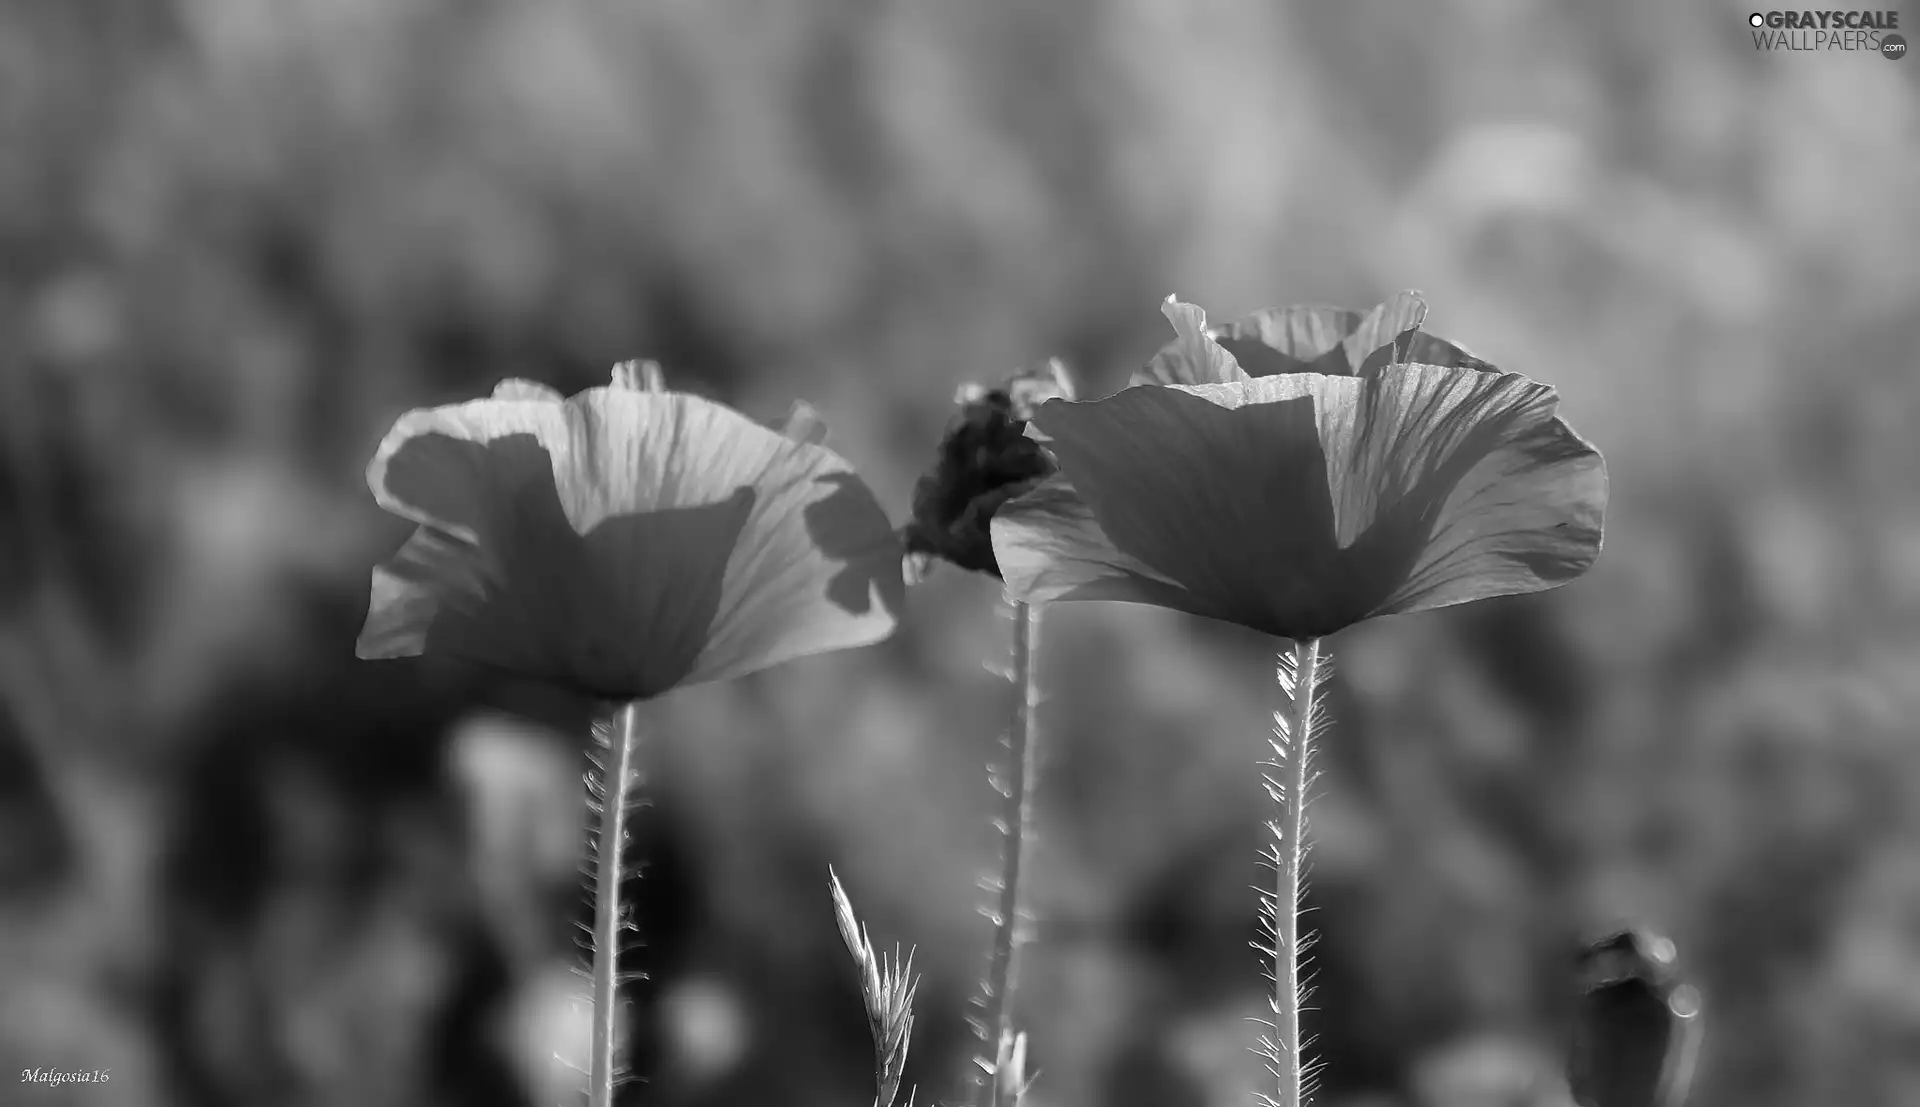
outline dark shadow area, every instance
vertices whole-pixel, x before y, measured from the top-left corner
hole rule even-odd
[[[851,614],[870,613],[877,598],[882,610],[897,617],[904,612],[906,597],[898,547],[890,541],[873,542],[875,520],[884,523],[887,515],[870,488],[853,473],[843,472],[824,475],[813,482],[831,489],[824,497],[811,501],[802,512],[810,542],[827,558],[845,565],[829,580],[826,595],[829,601]]]
[[[1062,418],[1056,446],[1063,468],[1117,547],[1186,586],[1198,598],[1195,614],[1222,614],[1281,638],[1323,637],[1379,611],[1406,585],[1440,522],[1440,510],[1459,481],[1502,441],[1498,422],[1480,428],[1402,491],[1389,485],[1412,459],[1395,456],[1414,447],[1369,434],[1368,418],[1375,395],[1369,386],[1341,487],[1338,508],[1312,397],[1227,408],[1175,390],[1129,390],[1089,410],[1104,413],[1108,436],[1124,425],[1151,425],[1166,436],[1162,442],[1093,444],[1096,424],[1076,435]],[[1343,548],[1338,539],[1336,510],[1354,513],[1360,529],[1356,540]]]
[[[575,529],[563,505],[551,453],[533,435],[515,432],[480,443],[435,432],[409,438],[391,458],[385,481],[388,493],[449,529],[461,528],[478,538],[463,567],[484,584],[480,599],[442,602],[426,636],[426,650],[461,657],[527,678],[545,679],[606,700],[647,699],[674,687],[688,676],[714,634],[720,612],[751,620],[760,605],[727,595],[729,562],[743,541],[763,546],[754,556],[777,563],[803,555],[802,540],[843,567],[826,582],[820,599],[854,615],[870,613],[876,593],[889,613],[898,613],[904,600],[897,550],[888,540],[884,513],[870,491],[852,474],[831,474],[815,480],[831,490],[803,510],[804,538],[789,521],[749,535],[758,492],[743,484],[712,503],[611,513],[582,534]],[[596,508],[605,492],[571,487],[566,494]]]
[[[1320,638],[1369,617],[1424,608],[1436,594],[1462,597],[1478,574],[1522,569],[1542,583],[1568,579],[1598,546],[1598,534],[1558,522],[1553,543],[1541,542],[1538,520],[1523,523],[1535,542],[1492,544],[1466,564],[1457,560],[1470,543],[1500,534],[1498,519],[1467,517],[1475,506],[1484,514],[1498,493],[1485,488],[1448,518],[1449,499],[1465,477],[1497,451],[1508,450],[1539,467],[1576,457],[1579,447],[1552,427],[1524,428],[1513,411],[1423,411],[1387,426],[1391,404],[1433,402],[1399,395],[1383,382],[1366,379],[1335,463],[1327,455],[1312,396],[1228,408],[1174,389],[1133,389],[1083,409],[1062,409],[1049,428],[1063,469],[1117,548],[1185,586],[1189,612],[1232,620],[1282,638]],[[1155,434],[1157,441],[1125,441],[1124,434]],[[1341,531],[1357,534],[1343,546]]]
[[[0,904],[19,903],[47,892],[72,875],[74,852],[70,828],[66,827],[48,789],[52,782],[47,778],[8,704],[0,698]]]
[[[167,915],[156,923],[163,955],[142,994],[173,1096],[199,1107],[242,1107],[321,1096],[328,1075],[310,1055],[313,1032],[418,1043],[417,1064],[407,1071],[367,1073],[355,1079],[359,1088],[449,1107],[531,1107],[499,1048],[496,1024],[514,982],[482,916],[473,913],[467,856],[442,770],[448,727],[475,704],[474,690],[424,680],[411,664],[375,665],[318,654],[295,683],[228,688],[193,725],[201,738],[177,771],[181,818],[160,853]],[[417,1007],[402,977],[385,978],[392,995],[384,1009],[369,1013],[350,993],[325,1000],[331,979],[364,976],[395,956],[394,941],[425,941],[447,985]],[[396,886],[412,888],[402,915],[392,915]]]
[[[1297,348],[1283,328],[1286,318],[1280,313],[1263,313],[1219,327],[1216,341],[1231,354],[1249,376],[1258,377],[1292,373],[1314,373],[1343,376],[1356,374],[1342,342],[1364,318],[1360,311],[1343,310],[1333,313],[1338,323],[1324,349],[1299,349],[1300,357],[1275,347],[1279,344]]]

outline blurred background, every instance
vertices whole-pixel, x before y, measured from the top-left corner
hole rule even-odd
[[[1557,592],[1368,624],[1335,638],[1334,726],[1313,815],[1318,1047],[1330,1107],[1485,1107],[1555,1101],[1575,943],[1620,920],[1670,933],[1708,1002],[1698,1107],[1920,1103],[1920,446],[1919,60],[1753,50],[1743,7],[1532,0],[1046,3],[392,0],[7,0],[0,4],[0,1083],[0,1103],[131,1107],[542,1106],[566,1101],[575,874],[585,717],[537,690],[352,654],[371,569],[408,531],[370,502],[363,466],[401,410],[478,396],[509,374],[579,390],[628,356],[662,359],[673,383],[769,418],[805,396],[900,518],[962,383],[1055,355],[1116,379],[1167,337],[1157,302],[1175,291],[1222,318],[1282,302],[1370,305],[1403,286],[1428,293],[1431,329],[1561,390],[1564,413],[1611,461],[1607,550],[1591,575]],[[963,1013],[987,949],[976,881],[993,859],[985,765],[1011,706],[996,582],[950,571],[918,587],[897,638],[654,703],[641,920],[651,981],[632,992],[633,1103],[851,1105],[871,1099],[871,1047],[824,883],[833,863],[878,943],[917,946],[926,978],[908,1083],[945,1097],[970,1050]],[[1252,932],[1273,643],[1155,610],[1080,604],[1048,619],[1036,938],[1021,1002],[1039,1076],[1032,1107],[1196,1107],[1245,1102],[1262,991]],[[109,1071],[104,1084],[15,1085],[27,1068]]]

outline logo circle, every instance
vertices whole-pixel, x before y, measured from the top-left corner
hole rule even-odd
[[[1762,13],[1756,12],[1749,15],[1749,22],[1752,27],[1757,28],[1762,27],[1765,23],[1765,17]]]
[[[1899,33],[1882,36],[1880,50],[1883,56],[1891,60],[1897,60],[1903,58],[1906,52],[1906,40]]]

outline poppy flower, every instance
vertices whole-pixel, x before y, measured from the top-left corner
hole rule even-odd
[[[1555,587],[1582,574],[1599,555],[1607,485],[1604,461],[1558,415],[1552,388],[1493,367],[1417,329],[1424,306],[1408,293],[1347,326],[1347,316],[1306,308],[1263,313],[1247,324],[1210,332],[1200,309],[1170,299],[1163,309],[1179,336],[1141,376],[1180,383],[1136,386],[1092,402],[1047,401],[1032,414],[1060,472],[998,509],[992,524],[993,549],[1013,600],[1028,602],[1115,600],[1168,607],[1301,641],[1323,637],[1364,619]],[[1291,371],[1255,377],[1216,333],[1232,339],[1257,369],[1305,363],[1342,372]],[[1453,361],[1447,364],[1401,362],[1402,348]]]
[[[1072,387],[1065,366],[1056,359],[1049,361],[1046,371],[1017,373],[996,387],[966,384],[955,395],[957,410],[943,435],[936,464],[915,483],[911,519],[902,534],[917,576],[932,559],[944,560],[967,570],[1000,576],[989,529],[994,512],[1011,498],[1029,490],[1055,471],[1055,464],[1027,427],[1035,408],[1050,398],[1072,398]]]
[[[407,412],[381,442],[367,473],[379,506],[420,526],[398,552],[374,570],[369,614],[356,648],[362,659],[442,654],[554,683],[603,700],[632,702],[684,685],[734,677],[801,656],[873,643],[891,634],[903,596],[899,545],[877,500],[847,462],[820,444],[823,429],[808,409],[798,410],[783,434],[705,398],[660,390],[657,371],[628,364],[615,371],[613,384],[565,398],[545,385],[508,379],[487,399]]]

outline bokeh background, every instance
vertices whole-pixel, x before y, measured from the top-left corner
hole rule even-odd
[[[1432,329],[1561,389],[1564,413],[1611,458],[1607,550],[1590,576],[1555,593],[1379,622],[1340,635],[1312,878],[1324,1105],[1379,1107],[1549,1104],[1563,1045],[1572,944],[1617,920],[1671,933],[1710,1006],[1699,1107],[1920,1103],[1920,377],[1920,61],[1754,51],[1742,7],[1531,0],[893,2],[10,0],[0,4],[0,1087],[0,1104],[140,1107],[544,1106],[563,1101],[569,1010],[583,717],[537,690],[352,654],[371,567],[408,529],[370,503],[363,465],[398,412],[478,395],[509,374],[587,388],[623,357],[659,357],[674,383],[770,418],[805,396],[897,516],[935,445],[956,387],[1057,353],[1091,373],[1122,375],[1159,346],[1168,291],[1227,315],[1284,302],[1368,305],[1404,286],[1429,294]],[[864,1017],[825,894],[833,863],[879,942],[915,945],[926,976],[909,1082],[944,1097],[968,1055],[964,1010],[988,936],[974,883],[993,858],[986,773],[1011,697],[995,674],[1009,631],[994,582],[947,571],[918,586],[897,638],[653,704],[641,899],[651,981],[632,995],[633,1103],[865,1104],[872,1094]],[[1039,1072],[1034,1107],[1180,1107],[1244,1102],[1263,985],[1250,949],[1272,643],[1154,610],[1083,605],[1048,620],[1036,938],[1021,1004]],[[53,1088],[13,1083],[24,1068],[110,1071],[108,1083]]]

